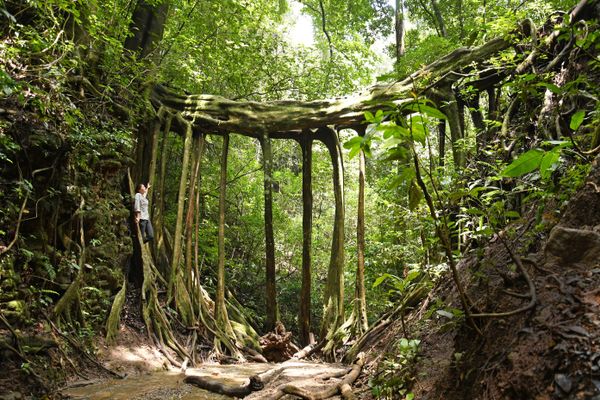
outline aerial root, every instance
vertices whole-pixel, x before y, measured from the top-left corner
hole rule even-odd
[[[342,371],[320,374],[309,379],[321,383],[319,388],[308,389],[298,384],[286,382],[264,392],[260,392],[271,382],[278,378],[281,373],[286,369],[286,363],[282,363],[277,367],[251,377],[242,385],[237,385],[226,384],[209,376],[186,376],[184,382],[212,392],[237,397],[247,397],[253,399],[277,400],[288,394],[297,396],[303,399],[314,400],[323,400],[340,394],[344,399],[353,399],[354,397],[351,386],[359,376],[365,363],[365,353],[360,353],[352,366]],[[289,361],[297,361],[293,359]]]
[[[126,376],[119,373],[108,368],[101,363],[94,357],[87,352],[77,341],[61,331],[54,323],[50,318],[46,316],[46,319],[50,325],[53,331],[68,342],[71,347],[78,353],[83,355],[87,360],[102,370],[115,377],[123,380]]]
[[[107,320],[106,327],[106,340],[109,344],[114,342],[118,334],[119,328],[120,318],[122,309],[125,302],[127,286],[127,277],[125,276],[123,280],[123,283],[121,288],[115,297]]]
[[[344,399],[353,399],[354,396],[350,385],[355,382],[361,372],[365,362],[365,357],[364,353],[360,353],[349,371],[345,374],[341,380],[329,385],[322,389],[312,390],[300,387],[290,383],[283,384],[279,386],[274,394],[270,397],[264,397],[270,400],[276,400],[282,397],[286,394],[294,395],[307,400],[323,400],[341,394]],[[316,377],[322,380],[330,380],[334,378],[340,378],[339,374],[329,374]]]
[[[485,313],[471,314],[472,317],[477,318],[498,318],[512,316],[529,310],[534,308],[537,301],[536,288],[530,276],[523,265],[523,261],[536,265],[535,261],[526,258],[522,259],[515,254],[503,238],[499,235],[499,237],[523,276],[524,276],[529,288],[529,293],[527,296],[530,300],[528,304],[520,308],[511,311],[495,313]]]

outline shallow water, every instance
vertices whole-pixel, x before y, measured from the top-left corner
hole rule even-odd
[[[197,368],[189,368],[185,373],[164,371],[155,372],[150,374],[133,376],[122,380],[108,380],[84,386],[65,389],[62,393],[73,399],[102,400],[115,399],[113,400],[162,399],[199,400],[213,400],[230,399],[230,397],[209,392],[183,382],[186,375],[192,375],[209,376],[230,385],[243,385],[248,377],[276,367],[272,364],[247,363],[247,364],[228,365],[208,364],[202,365]],[[328,370],[327,371],[344,369],[339,366],[301,362],[287,364],[284,375],[292,379],[306,379]]]
[[[138,399],[160,399],[205,400],[230,399],[230,397],[209,392],[183,382],[186,375],[207,375],[220,380],[228,384],[244,384],[246,378],[274,367],[270,364],[249,364],[231,365],[206,364],[196,368],[189,368],[186,373],[162,371],[120,379],[109,380],[84,386],[65,389],[62,393],[74,399],[102,400],[107,399],[123,400]]]

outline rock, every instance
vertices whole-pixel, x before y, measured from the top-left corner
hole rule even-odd
[[[563,374],[556,374],[555,377],[555,382],[557,385],[563,392],[568,393],[572,390],[572,382],[570,378],[567,375]]]
[[[0,395],[0,400],[20,400],[24,398],[21,392],[11,392],[3,395]]]
[[[583,264],[595,265],[600,257],[600,234],[590,230],[585,230],[556,226],[551,232],[545,250],[545,254],[559,258],[562,263],[566,264],[585,263]]]

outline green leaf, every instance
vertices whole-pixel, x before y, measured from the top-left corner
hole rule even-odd
[[[349,155],[349,159],[352,159],[360,152],[361,148],[360,146],[354,146],[350,151],[348,157]]]
[[[383,143],[381,147],[382,151],[383,150],[395,147],[405,142],[406,141],[402,139],[397,137],[388,137]]]
[[[413,140],[418,142],[424,145],[427,134],[427,129],[424,124],[423,118],[420,116],[412,116],[409,123],[411,128],[411,132]]]
[[[540,82],[539,84],[538,82],[538,86],[544,87],[552,92],[552,93],[556,94],[560,94],[564,91],[556,85],[551,83],[544,82]]]
[[[473,215],[478,216],[484,215],[484,213],[481,209],[475,208],[472,207],[465,210],[465,213],[469,215]]]
[[[421,275],[421,271],[417,269],[412,269],[414,270],[410,270],[404,279],[405,282],[411,282],[415,279]]]
[[[409,210],[414,210],[419,204],[423,196],[421,190],[415,181],[416,180],[412,180],[408,195],[409,199]]]
[[[372,287],[375,288],[377,287],[386,280],[392,277],[392,275],[388,273],[386,273],[376,279]]]
[[[343,147],[347,149],[350,149],[360,145],[362,143],[363,139],[363,138],[359,136],[355,136],[357,137],[354,137],[344,143]]]
[[[416,172],[414,168],[410,167],[405,167],[401,172],[399,176],[402,180],[402,182],[412,182],[416,176]]]
[[[425,105],[421,103],[409,103],[403,108],[406,110],[417,112],[428,116],[433,118],[446,120],[447,116],[437,109],[433,107]]]
[[[549,141],[544,141],[542,142],[542,146],[554,146],[552,147],[558,146],[561,148],[568,147],[572,147],[572,142],[565,140],[547,140]]]
[[[388,151],[384,161],[390,161],[399,160],[406,161],[408,158],[409,154],[407,148],[403,146],[398,146]]]
[[[543,157],[540,164],[540,172],[542,179],[546,180],[550,178],[552,174],[552,172],[556,169],[557,163],[560,157],[560,149],[558,147],[546,153]]]
[[[520,156],[505,168],[501,173],[502,176],[509,177],[518,177],[528,173],[538,168],[545,153],[539,149],[533,149],[528,151]]]
[[[371,148],[369,143],[367,142],[368,143],[364,143],[364,145],[362,148],[362,149],[364,153],[366,158],[372,158],[372,153]]]
[[[505,217],[510,218],[520,218],[520,216],[519,212],[512,210],[510,211],[506,211],[504,214]]]
[[[391,124],[380,125],[377,130],[383,131],[383,135],[384,139],[388,139],[389,137],[404,138],[409,138],[410,134],[409,130],[404,127],[397,125],[393,123],[389,123]]]
[[[579,128],[583,121],[585,117],[585,111],[581,110],[580,110],[576,112],[576,113],[572,115],[570,123],[570,128],[574,131],[575,131]]]

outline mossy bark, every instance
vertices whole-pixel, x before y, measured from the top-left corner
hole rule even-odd
[[[82,328],[84,325],[84,320],[80,304],[80,295],[79,291],[84,281],[84,276],[86,256],[86,252],[84,230],[84,220],[83,216],[85,201],[82,196],[80,203],[75,215],[79,214],[80,245],[75,244],[80,251],[77,275],[71,283],[63,295],[58,301],[54,307],[52,312],[53,316],[56,320],[64,319],[69,325],[72,324],[74,315]]]
[[[168,285],[168,299],[178,298],[173,291],[178,280],[177,275],[181,273],[181,263],[183,235],[183,231],[185,202],[188,183],[188,176],[190,168],[190,159],[192,143],[192,127],[189,123],[184,140],[183,150],[182,171],[180,177],[177,210],[177,215],[173,246],[173,251],[170,274]],[[177,308],[187,309],[190,306],[186,304],[178,304],[176,300]],[[190,323],[191,321],[187,319],[189,315],[184,318],[184,323]]]
[[[300,298],[299,320],[300,340],[303,345],[308,345],[310,341],[311,321],[310,323],[311,309],[311,259],[312,253],[311,249],[312,243],[312,208],[313,204],[312,187],[312,138],[308,138],[300,141],[302,156],[302,188],[303,220],[302,224],[303,234],[302,267],[302,284]]]
[[[218,258],[217,287],[215,297],[215,318],[218,330],[220,334],[215,338],[215,344],[218,351],[223,343],[228,348],[234,357],[243,358],[237,349],[236,336],[228,316],[225,299],[225,219],[226,197],[227,171],[227,167],[229,143],[229,135],[223,135],[221,162],[219,205],[218,244]]]
[[[273,330],[278,319],[278,312],[276,288],[276,277],[275,250],[273,226],[273,221],[272,170],[272,151],[271,140],[266,133],[260,140],[263,156],[264,186],[264,219],[265,241],[265,256],[266,286],[266,315],[265,330],[269,332]]]
[[[368,325],[366,301],[365,278],[365,168],[365,155],[362,149],[359,153],[359,188],[358,199],[357,222],[357,265],[355,289],[354,314],[356,315],[355,334],[360,335],[368,329]]]
[[[336,132],[330,128],[323,128],[318,130],[317,134],[327,147],[331,158],[333,169],[333,188],[335,200],[335,209],[333,234],[328,272],[324,296],[324,310],[321,328],[321,337],[325,338],[329,334],[333,334],[343,322],[344,318],[344,265],[345,261],[344,248],[344,218],[345,214],[344,207],[343,165],[339,140]],[[324,354],[333,355],[338,344],[336,339],[329,338],[328,344],[324,349]]]
[[[128,278],[124,277],[122,286],[121,288],[114,298],[110,313],[107,320],[106,327],[106,340],[108,344],[113,344],[118,334],[120,321],[121,312],[126,298],[127,283],[127,279]]]
[[[155,250],[155,258],[159,269],[164,277],[169,276],[170,266],[169,260],[170,255],[165,243],[164,228],[164,213],[165,189],[166,169],[168,158],[169,158],[167,153],[169,141],[169,134],[173,118],[170,114],[166,116],[164,127],[160,153],[160,168],[154,180],[157,185],[152,193],[152,220],[155,232],[154,246]]]
[[[400,104],[412,101],[411,92],[421,92],[434,85],[439,80],[459,79],[451,74],[475,63],[485,61],[491,56],[509,47],[511,42],[503,38],[496,38],[478,47],[468,48],[460,48],[419,70],[402,80],[391,84],[381,84],[375,85],[358,94],[342,97],[307,102],[286,100],[260,103],[250,101],[240,102],[213,95],[180,95],[160,85],[153,87],[152,100],[156,106],[162,105],[175,112],[181,112],[186,120],[193,121],[196,129],[207,132],[225,134],[229,132],[235,132],[259,139],[265,130],[270,133],[272,138],[299,138],[302,134],[302,129],[317,129],[325,126],[348,127],[360,125],[364,120],[364,111],[393,110]]]
[[[190,190],[188,202],[188,208],[186,216],[186,244],[185,248],[186,254],[185,261],[186,281],[187,289],[190,294],[192,302],[195,312],[199,311],[198,302],[202,301],[201,296],[197,296],[198,292],[195,282],[194,275],[198,274],[198,270],[193,270],[194,260],[193,251],[194,247],[193,238],[197,239],[198,231],[198,226],[194,227],[194,215],[198,213],[195,197],[197,197],[197,193],[200,189],[200,170],[202,158],[204,150],[204,135],[199,135],[194,138],[194,149],[192,157],[192,174],[190,180]]]

